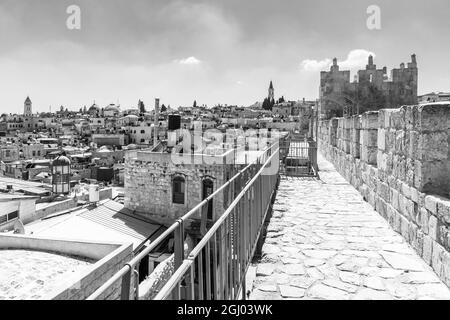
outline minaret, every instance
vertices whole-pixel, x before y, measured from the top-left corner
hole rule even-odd
[[[274,99],[274,89],[272,81],[270,81],[270,85],[268,91],[268,97],[269,101],[275,100]]]
[[[29,117],[33,116],[32,115],[32,103],[28,95],[24,103],[24,116]]]
[[[155,106],[154,125],[154,141],[153,145],[154,147],[157,145],[158,141],[158,134],[159,116],[159,102],[160,102],[159,98],[155,98]]]

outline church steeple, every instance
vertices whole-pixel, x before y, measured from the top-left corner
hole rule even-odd
[[[270,81],[270,83],[268,91],[268,97],[269,101],[275,100],[274,99],[274,89],[272,81]]]

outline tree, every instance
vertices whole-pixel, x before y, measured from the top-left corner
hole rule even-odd
[[[272,100],[267,99],[269,98],[265,98],[263,102],[262,107],[265,110],[269,110],[271,111],[274,104],[274,101]]]
[[[142,114],[146,112],[145,110],[145,106],[143,101],[139,100],[138,104],[138,108],[141,115]]]
[[[197,103],[195,99],[193,105],[193,108],[196,108],[197,107]]]
[[[166,112],[167,111],[167,107],[163,104],[162,103],[161,110],[159,111],[164,112]]]

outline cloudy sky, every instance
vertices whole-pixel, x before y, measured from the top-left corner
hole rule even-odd
[[[0,112],[17,112],[22,110],[25,97],[30,94],[35,111],[48,111],[50,106],[54,110],[62,104],[70,109],[92,104],[94,100],[101,106],[119,102],[124,108],[136,107],[138,99],[143,99],[146,105],[153,105],[154,97],[160,97],[162,102],[172,106],[191,105],[195,98],[198,104],[231,104],[248,105],[267,96],[268,81],[273,80],[277,97],[283,95],[289,99],[314,99],[318,97],[319,71],[327,69],[332,58],[336,56],[343,66],[355,70],[365,66],[368,53],[374,53],[377,66],[398,67],[401,62],[408,62],[412,53],[416,53],[419,66],[419,94],[437,90],[450,91],[449,35],[450,31],[449,13],[450,4],[449,0],[369,0],[179,0],[175,1],[167,0],[0,0]],[[67,9],[71,4],[81,7],[81,30],[70,30],[66,27]],[[381,8],[381,30],[369,30],[366,25],[368,6],[374,4]]]

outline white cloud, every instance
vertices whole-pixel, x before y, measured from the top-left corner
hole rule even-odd
[[[374,53],[364,49],[356,49],[349,52],[346,59],[342,61],[338,61],[338,65],[343,69],[364,68],[367,63],[369,54],[375,57]],[[307,71],[315,71],[313,72],[322,71],[328,71],[328,70],[332,63],[332,58],[327,58],[323,60],[306,59],[301,62],[301,69]]]
[[[303,60],[301,63],[301,68],[306,71],[320,71],[326,69],[331,65],[332,61],[333,60],[326,58],[328,59],[321,60],[321,61],[309,59]]]
[[[197,65],[201,63],[202,62],[198,59],[192,56],[184,59],[176,60],[175,61],[175,62],[183,65]]]
[[[362,49],[357,49],[350,51],[348,55],[346,60],[340,62],[338,61],[339,66],[346,69],[360,68],[364,68],[368,61],[369,54],[370,55],[371,55],[375,58],[376,55],[372,52]]]

